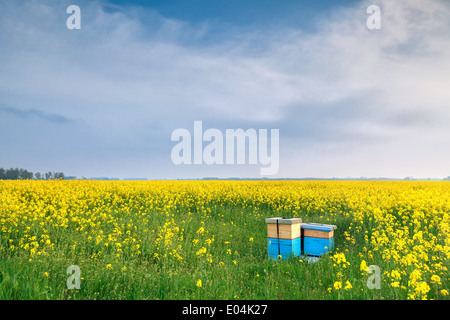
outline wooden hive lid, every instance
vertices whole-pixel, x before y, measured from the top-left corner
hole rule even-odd
[[[301,223],[301,228],[304,229],[314,230],[321,231],[331,231],[337,229],[337,227],[336,225],[332,225],[316,223]]]
[[[287,218],[279,217],[275,217],[273,218],[268,218],[265,220],[267,224],[272,223],[285,224],[294,224],[301,223],[301,218]]]

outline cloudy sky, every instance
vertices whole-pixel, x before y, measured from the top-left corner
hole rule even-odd
[[[35,1],[1,0],[0,5],[0,168],[20,167],[34,172],[61,171],[68,175],[91,177],[145,177],[149,179],[219,177],[260,177],[260,165],[174,165],[171,159],[171,150],[177,144],[171,140],[172,131],[184,127],[192,133],[194,120],[201,120],[205,129],[279,129],[279,171],[274,177],[382,177],[403,178],[407,176],[444,178],[450,175],[450,5],[448,0],[372,0],[368,1],[228,0],[81,1]],[[369,30],[366,25],[367,7],[374,4],[381,8],[381,30]],[[69,30],[65,23],[70,16],[65,9],[73,3],[81,8],[81,29]]]

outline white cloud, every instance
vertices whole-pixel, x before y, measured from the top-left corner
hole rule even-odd
[[[88,151],[95,153],[95,146],[103,145],[96,156],[101,161],[117,162],[126,149],[131,156],[135,151],[140,163],[144,162],[142,148],[148,147],[148,157],[157,153],[163,173],[170,169],[170,132],[178,127],[192,124],[193,120],[206,120],[229,127],[245,126],[250,127],[280,128],[281,148],[280,176],[307,176],[350,175],[356,164],[365,161],[360,171],[362,175],[397,175],[405,162],[405,145],[414,145],[415,151],[412,156],[420,158],[421,151],[431,153],[430,141],[439,141],[437,147],[442,161],[434,164],[429,174],[444,175],[450,154],[441,151],[442,145],[449,142],[450,130],[448,126],[450,93],[447,88],[450,81],[450,5],[445,1],[378,1],[382,11],[382,29],[373,31],[366,29],[366,7],[372,3],[366,1],[355,7],[336,12],[321,22],[317,32],[286,29],[273,30],[262,33],[236,28],[222,39],[214,39],[207,23],[196,25],[163,17],[151,10],[102,7],[96,1],[80,4],[82,12],[82,30],[69,31],[65,27],[65,3],[56,5],[52,1],[2,2],[0,6],[0,38],[2,49],[0,53],[0,102],[3,107],[25,112],[31,110],[79,121],[92,138],[82,137]],[[392,166],[377,167],[373,152],[392,154]],[[428,165],[426,161],[412,164],[407,170],[426,174]],[[13,161],[14,147],[10,145],[9,161]],[[0,135],[8,135],[9,131],[3,126]],[[51,160],[41,153],[42,162]],[[335,168],[328,164],[343,162]],[[121,169],[112,164],[108,170]],[[146,171],[140,166],[136,172]]]

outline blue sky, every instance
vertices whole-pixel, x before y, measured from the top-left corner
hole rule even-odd
[[[338,8],[345,8],[360,2],[356,0],[342,0],[338,1],[334,0],[310,1],[300,0],[284,0],[280,1],[270,0],[192,0],[177,1],[165,0],[141,1],[133,1],[113,0],[104,2],[120,6],[139,6],[155,10],[162,15],[168,18],[193,22],[197,23],[207,21],[229,25],[245,27],[251,26],[262,27],[283,25],[284,26],[311,28],[311,24],[318,15],[327,14]]]
[[[22,167],[34,172],[59,171],[80,177],[145,177],[149,179],[219,177],[260,177],[260,165],[173,165],[170,155],[175,143],[170,140],[171,133],[178,128],[193,130],[194,120],[202,120],[204,128],[231,129],[280,129],[280,170],[274,177],[433,177],[443,178],[449,176],[450,148],[450,117],[448,85],[450,81],[450,4],[446,0],[308,1],[99,1],[5,0],[0,6],[0,167]],[[68,30],[66,7],[76,3],[81,9],[81,30]],[[376,3],[381,9],[381,30],[368,30],[366,7]]]

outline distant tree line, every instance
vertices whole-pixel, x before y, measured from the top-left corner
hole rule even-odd
[[[60,172],[47,172],[43,174],[38,172],[34,173],[29,171],[25,169],[13,168],[8,169],[0,168],[0,180],[8,180],[31,179],[42,180],[61,179],[65,179],[64,173]]]

